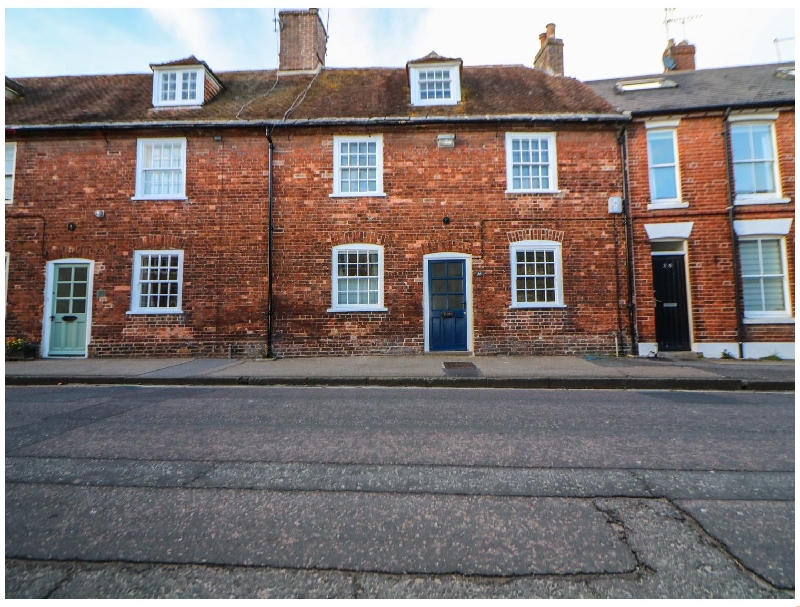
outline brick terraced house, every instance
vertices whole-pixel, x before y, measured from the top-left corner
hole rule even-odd
[[[279,70],[218,73],[195,58],[150,66],[153,74],[6,79],[6,334],[41,343],[41,356],[193,355],[286,356],[444,352],[558,354],[631,352],[620,133],[629,119],[584,84],[563,76],[563,47],[551,25],[541,37],[535,66],[463,66],[461,60],[432,53],[401,68],[331,69],[324,66],[327,36],[317,11],[283,11]]]
[[[640,356],[662,351],[692,351],[708,357],[768,357],[794,358],[795,320],[793,295],[795,287],[795,87],[794,62],[695,71],[695,47],[687,42],[670,43],[664,54],[665,73],[590,82],[591,88],[633,119],[625,134],[626,180],[630,216],[635,309],[635,335]]]

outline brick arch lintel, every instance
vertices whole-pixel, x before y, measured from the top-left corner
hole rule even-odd
[[[138,250],[149,250],[172,249],[184,250],[186,243],[186,238],[180,235],[168,234],[153,234],[149,235],[142,235],[136,242],[134,247]]]
[[[337,234],[331,241],[331,246],[335,246],[360,243],[367,244],[371,244],[383,246],[385,245],[386,238],[385,234],[376,231],[362,230],[352,230]]]
[[[542,240],[559,242],[563,242],[565,232],[542,227],[543,228],[527,228],[508,232],[507,236],[509,243],[531,240]]]

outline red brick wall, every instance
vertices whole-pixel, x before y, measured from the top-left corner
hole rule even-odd
[[[384,130],[384,197],[331,198],[333,173],[333,131],[319,130],[275,130],[275,312],[274,353],[281,355],[420,353],[424,347],[422,267],[424,254],[447,251],[472,255],[473,271],[474,348],[476,353],[614,353],[616,340],[629,353],[623,217],[607,214],[607,197],[621,195],[622,179],[617,133],[610,127],[575,126],[558,129],[557,144],[559,194],[506,195],[505,134],[507,128],[443,128],[396,127]],[[268,145],[262,130],[222,131],[222,142],[214,141],[215,132],[99,132],[54,138],[19,136],[14,204],[8,207],[6,250],[11,252],[7,334],[41,340],[45,261],[71,257],[95,260],[90,351],[91,356],[142,355],[259,355],[266,350],[268,202]],[[564,308],[511,310],[510,241],[543,237],[563,242]],[[351,243],[370,243],[384,246],[384,298],[388,312],[331,313],[331,247]],[[134,250],[176,248],[184,250],[183,315],[129,315]],[[133,201],[137,142],[139,136],[187,136],[187,201]],[[456,131],[455,149],[437,149],[436,134]],[[364,134],[364,130],[352,129],[335,134]],[[102,220],[93,216],[98,208],[107,212]]]
[[[607,197],[622,193],[619,151],[613,129],[571,128],[559,130],[557,137],[559,195],[506,195],[505,128],[457,128],[455,149],[437,149],[436,134],[455,130],[448,128],[396,128],[383,130],[385,197],[333,198],[333,133],[328,131],[276,132],[276,230],[275,307],[277,316],[274,350],[283,355],[353,354],[422,352],[424,345],[422,268],[425,253],[452,252],[472,255],[473,277],[474,344],[476,353],[544,353],[613,352],[620,323],[628,349],[625,282],[624,231],[621,219],[607,214]],[[565,309],[511,310],[510,237],[513,233],[543,229],[563,234]],[[383,245],[386,313],[331,313],[331,248],[345,243],[368,243]],[[364,135],[366,131],[350,129],[335,134]],[[621,320],[616,317],[619,296]],[[619,295],[615,276],[619,267]]]
[[[650,242],[644,228],[645,223],[674,223],[690,221],[694,223],[688,243],[688,265],[690,277],[693,342],[737,342],[737,321],[735,299],[735,270],[729,213],[723,115],[699,117],[683,117],[678,127],[678,142],[682,199],[689,204],[688,209],[648,210],[650,199],[646,135],[643,123],[633,123],[628,130],[630,202],[632,215],[638,342],[656,342]],[[762,205],[736,205],[735,219],[766,219],[794,217],[794,112],[781,112],[776,124],[783,196],[792,199],[790,204]],[[794,325],[745,325],[743,341],[794,341]],[[794,294],[794,223],[787,239],[790,291]]]
[[[90,355],[205,355],[261,353],[265,344],[267,297],[267,146],[263,131],[228,131],[218,143],[208,131],[187,134],[187,201],[134,201],[137,136],[181,136],[186,133],[144,132],[137,133],[95,132],[52,138],[27,136],[18,140],[14,204],[6,207],[6,250],[11,254],[6,325],[6,335],[24,335],[33,342],[41,339],[46,261],[64,258],[95,259],[93,310]],[[132,264],[134,250],[176,248],[184,249],[183,315],[127,315],[130,305]],[[95,218],[94,210],[105,210],[104,219]],[[74,232],[66,228],[70,221],[78,226]]]

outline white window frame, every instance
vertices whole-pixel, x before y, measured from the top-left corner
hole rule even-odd
[[[651,202],[648,206],[648,210],[657,209],[686,208],[689,204],[682,201],[680,161],[677,137],[677,128],[680,120],[673,121],[645,122],[648,164],[648,172]],[[653,163],[650,145],[651,133],[657,134],[670,133],[672,142],[674,162],[656,165]],[[676,196],[672,198],[656,198],[656,182],[654,178],[654,169],[672,167],[675,184]]]
[[[17,147],[16,142],[7,142],[5,145],[5,150],[6,158],[10,150],[12,154],[11,163],[11,172],[6,168],[5,176],[6,190],[9,191],[9,178],[10,180],[10,199],[7,195],[5,201],[6,204],[13,204],[14,195],[16,159],[16,155]]]
[[[384,306],[384,251],[383,246],[366,243],[354,243],[333,246],[331,256],[331,307],[327,312],[350,312],[371,311],[384,312],[388,310]],[[339,288],[338,261],[338,254],[344,251],[377,252],[378,258],[377,278],[378,282],[377,292],[378,296],[378,303],[354,304],[339,304],[338,299]],[[346,275],[341,278],[348,278]]]
[[[729,116],[731,143],[731,159],[733,176],[734,204],[738,205],[761,204],[774,204],[789,203],[790,199],[782,197],[782,184],[781,180],[775,123],[778,117],[778,113],[764,113],[760,114],[742,114]],[[750,162],[746,160],[737,161],[734,155],[733,144],[733,132],[737,126],[767,126],[770,131],[770,139],[772,155],[771,161],[774,190],[770,192],[758,193],[736,193],[735,172],[737,164]],[[759,160],[753,158],[753,162]]]
[[[557,176],[557,163],[556,136],[555,132],[507,132],[505,140],[506,156],[506,176],[507,184],[506,193],[512,194],[539,193],[558,193]],[[549,186],[546,188],[524,188],[514,189],[513,184],[513,141],[520,139],[547,141],[548,145],[549,159],[547,163],[548,168]]]
[[[772,320],[787,320],[791,318],[791,303],[790,298],[787,265],[786,241],[785,237],[774,235],[761,235],[757,236],[739,237],[740,245],[744,242],[759,242],[759,252],[761,253],[761,242],[767,240],[778,241],[782,274],[781,275],[783,285],[784,303],[784,310],[760,311],[747,311],[744,305],[744,297],[743,300],[743,310],[744,318],[764,322],[768,322]],[[759,275],[751,275],[745,276],[740,260],[741,279],[743,285],[746,278],[758,278],[762,280],[766,277],[775,277],[778,275],[767,275],[763,273],[763,268]],[[762,299],[764,296],[764,290],[762,281],[761,290]],[[761,261],[761,254],[759,257]]]
[[[186,138],[172,138],[154,139],[144,138],[137,141],[137,155],[136,180],[134,200],[186,200],[186,160],[187,142]],[[149,145],[159,145],[162,144],[181,144],[181,167],[180,165],[181,179],[180,192],[173,194],[144,194],[145,183],[144,174],[146,170],[156,170],[149,167],[145,167],[145,148]]]
[[[784,303],[784,311],[762,311],[746,312],[743,305],[744,324],[780,324],[787,323],[791,324],[795,322],[792,314],[788,259],[786,245],[786,238],[791,228],[792,218],[784,219],[750,220],[734,220],[734,231],[739,241],[754,240],[779,240],[783,277]],[[739,264],[740,280],[744,281],[743,271],[740,257]]]
[[[177,314],[183,313],[182,307],[183,285],[183,271],[184,251],[176,249],[168,249],[164,250],[134,250],[130,309],[127,314],[148,315]],[[140,302],[142,281],[140,274],[142,267],[142,257],[152,255],[178,255],[177,278],[178,287],[177,300],[177,305],[173,306],[158,307],[142,306]],[[168,279],[160,282],[174,282]]]
[[[411,97],[412,105],[417,106],[457,105],[461,100],[460,77],[460,68],[458,63],[452,62],[444,63],[425,63],[409,66]],[[421,74],[431,71],[443,71],[445,70],[449,71],[450,88],[451,98],[433,99],[422,99],[420,80]]]
[[[562,243],[556,241],[540,240],[528,240],[510,243],[511,287],[511,309],[547,308],[561,308],[566,307],[563,298],[563,278]],[[554,286],[555,290],[555,302],[517,302],[517,252],[550,251],[554,252],[555,276]]]
[[[153,80],[153,89],[152,102],[154,107],[196,106],[197,108],[203,104],[204,99],[205,69],[201,66],[193,66],[186,68],[174,68],[154,69]],[[196,94],[194,99],[182,99],[182,86],[184,75],[190,75],[195,73],[196,83]],[[175,74],[176,85],[175,100],[166,100],[162,99],[162,85],[164,78]]]
[[[333,141],[333,192],[332,197],[366,197],[385,196],[383,189],[383,135],[368,135],[366,136],[334,136]],[[370,143],[368,142],[376,143],[376,190],[364,192],[342,192],[341,170],[349,167],[343,167],[341,161],[341,156],[340,147],[342,143]]]

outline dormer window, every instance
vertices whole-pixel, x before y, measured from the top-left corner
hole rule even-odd
[[[154,106],[197,105],[201,105],[203,98],[203,67],[193,69],[171,70],[154,70],[154,97],[153,102]]]
[[[221,90],[222,86],[205,63],[192,56],[185,59],[163,64],[150,64],[154,74],[153,87],[153,107],[167,107],[184,106],[197,107],[209,100]]]
[[[408,70],[412,104],[420,106],[443,105],[456,105],[461,99],[460,82],[461,60],[441,57],[435,53],[431,53],[426,57],[408,64]]]

